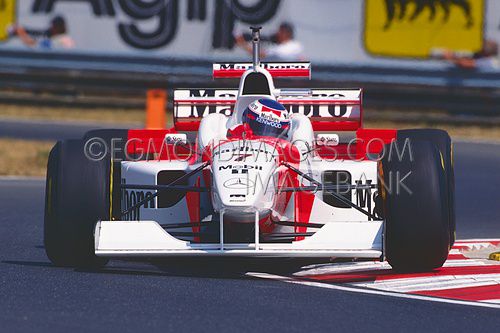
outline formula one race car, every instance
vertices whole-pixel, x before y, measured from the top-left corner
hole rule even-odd
[[[97,130],[89,132],[80,140],[59,141],[52,150],[48,162],[44,236],[47,255],[54,264],[73,267],[104,265],[109,258],[126,257],[199,256],[284,257],[319,257],[385,259],[397,270],[427,270],[442,266],[455,239],[454,182],[451,139],[446,132],[439,130],[423,130],[364,129],[362,125],[362,89],[275,89],[272,77],[310,77],[310,63],[259,63],[259,28],[253,28],[254,63],[214,63],[214,77],[240,78],[239,89],[187,89],[174,91],[174,127],[167,130]]]

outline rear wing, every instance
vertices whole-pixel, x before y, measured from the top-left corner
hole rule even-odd
[[[300,89],[300,94],[291,89],[279,91],[277,101],[284,105],[290,112],[303,114],[310,118],[315,131],[355,131],[362,126],[362,89],[316,89],[305,91]],[[174,125],[177,131],[197,131],[202,118],[211,113],[222,113],[228,116],[232,114],[238,93],[237,89],[182,89],[174,91]]]
[[[278,77],[311,78],[311,64],[308,62],[282,62],[270,63],[264,62],[260,63],[260,67],[267,70],[271,75],[273,77]],[[213,63],[213,78],[240,78],[246,70],[253,68],[253,63]]]

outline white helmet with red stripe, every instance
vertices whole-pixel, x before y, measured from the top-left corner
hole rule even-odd
[[[280,137],[285,136],[290,126],[290,119],[288,110],[282,105],[274,100],[266,98],[263,98],[250,103],[244,112],[243,117],[243,122],[248,124],[252,130],[253,134],[260,136]]]

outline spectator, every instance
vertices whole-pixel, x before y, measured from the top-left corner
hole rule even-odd
[[[498,57],[498,44],[494,41],[490,40],[486,40],[483,45],[483,49],[478,52],[469,54],[460,53],[449,50],[440,50],[438,55],[440,59],[446,60],[452,63],[461,68],[470,69],[496,69],[500,68],[500,65]]]
[[[266,58],[272,61],[291,61],[304,60],[303,51],[303,47],[301,43],[294,39],[294,27],[289,23],[283,22],[273,37],[273,41],[275,41],[275,45],[271,45],[265,50],[261,50],[260,58]],[[252,48],[250,44],[246,42],[242,34],[236,37],[236,43],[241,47],[251,54],[252,52]]]
[[[49,28],[43,31],[29,31],[21,26],[12,26],[9,30],[10,34],[18,36],[21,41],[26,45],[30,47],[48,50],[55,49],[70,49],[74,47],[74,41],[68,34],[65,19],[61,16],[56,16],[51,21]]]

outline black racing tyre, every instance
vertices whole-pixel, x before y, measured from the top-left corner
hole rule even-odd
[[[47,255],[54,265],[68,267],[101,267],[107,263],[107,259],[99,258],[94,254],[94,231],[95,223],[100,220],[108,220],[113,216],[119,216],[120,208],[120,192],[119,187],[113,184],[120,184],[119,177],[120,162],[112,162],[108,150],[100,160],[89,159],[85,153],[87,139],[82,140],[73,140],[59,141],[50,152],[47,171],[45,207],[44,230],[44,244]],[[109,144],[108,140],[103,138],[104,142]]]
[[[447,258],[450,245],[448,194],[444,167],[439,150],[434,144],[428,141],[416,141],[411,143],[405,149],[403,154],[399,156],[395,151],[394,144],[386,146],[386,151],[381,161],[381,178],[383,182],[380,187],[383,203],[383,212],[385,220],[385,226],[384,241],[386,258],[393,269],[401,271],[423,271],[441,267]],[[402,153],[405,142],[398,139],[394,142]]]
[[[100,140],[105,143],[107,150],[103,152],[101,148],[97,147],[98,151],[94,149],[93,152],[99,154],[99,153],[105,153],[105,159],[108,161],[112,161],[111,165],[113,166],[113,184],[121,184],[121,161],[129,160],[126,154],[126,145],[128,137],[128,129],[97,129],[86,132],[83,139],[87,143],[97,140]],[[121,210],[121,193],[118,186],[113,186],[114,192],[112,196],[112,218],[117,221],[121,218],[120,214]]]
[[[401,141],[408,138],[412,141],[425,140],[432,142],[437,146],[443,157],[445,166],[447,187],[448,187],[448,205],[450,210],[449,217],[450,241],[450,247],[454,244],[456,237],[455,202],[455,184],[452,140],[446,131],[437,129],[408,129],[406,130],[399,130],[397,133],[397,139]]]

